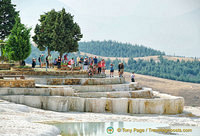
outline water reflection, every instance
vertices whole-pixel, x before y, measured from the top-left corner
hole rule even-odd
[[[180,127],[182,126],[176,127],[170,127],[169,125],[165,124],[158,123],[136,122],[107,122],[109,123],[101,122],[83,122],[79,123],[72,123],[54,124],[54,125],[59,128],[62,132],[62,136],[117,136],[115,135],[120,136],[165,136],[163,135],[172,136],[176,135],[183,136],[199,136],[200,132],[200,128],[198,127]],[[152,129],[165,128],[192,128],[193,131],[192,132],[184,133],[157,133],[145,131],[150,128]],[[114,132],[112,134],[108,134],[107,132],[107,128],[109,127],[113,127],[114,128]],[[132,130],[131,131],[123,132],[123,128],[128,129]],[[144,132],[140,131],[142,132],[137,131],[133,132],[134,128],[136,129],[134,130],[145,130]],[[121,128],[121,132],[116,131],[118,130],[116,129]]]
[[[62,131],[62,135],[65,136],[92,136],[101,135],[103,130],[104,133],[105,127],[105,123],[96,123],[92,122],[94,123],[84,122],[86,123],[69,123],[59,124],[55,124],[55,126],[56,126]]]

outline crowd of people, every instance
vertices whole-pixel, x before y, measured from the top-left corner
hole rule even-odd
[[[43,54],[39,56],[38,60],[40,68],[44,67],[44,66],[48,68],[52,68],[54,67],[61,68],[61,64],[67,65],[67,66],[71,68],[72,72],[76,66],[81,68],[79,69],[83,70],[88,71],[89,78],[96,74],[105,74],[106,67],[106,63],[104,59],[100,60],[95,56],[96,57],[80,57],[82,58],[77,57],[75,61],[74,58],[71,58],[69,61],[67,54],[64,55],[64,59],[63,59],[59,56],[53,60],[53,58],[51,55],[47,55],[46,58]],[[119,77],[123,77],[124,69],[124,65],[123,63],[119,63],[118,67],[118,71]],[[114,65],[112,64],[110,64],[110,77],[114,77]],[[35,68],[36,64],[36,60],[34,57],[32,60],[32,67]],[[135,82],[135,78],[134,71],[131,76],[131,81],[134,82]]]

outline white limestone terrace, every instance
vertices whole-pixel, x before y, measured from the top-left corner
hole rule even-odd
[[[120,84],[124,84],[125,82],[125,78],[123,77],[119,77],[121,78],[117,77],[111,78],[106,77],[108,78],[32,78],[35,80],[35,84],[50,85],[103,85]]]
[[[184,110],[182,114],[174,115],[168,115],[146,114],[138,114],[126,115],[106,113],[72,112],[56,112],[33,108],[23,105],[11,103],[0,99],[0,135],[3,136],[57,136],[60,134],[60,130],[53,126],[42,123],[49,123],[80,122],[117,122],[121,121],[128,122],[150,122],[168,124],[171,126],[195,126],[200,127],[200,108],[196,107],[184,107]]]
[[[0,98],[8,101],[33,107],[48,110],[63,112],[69,111],[84,112],[106,113],[125,114],[178,114],[182,113],[184,105],[184,99],[181,97],[173,97],[169,95],[163,98],[164,95],[160,95],[156,94],[155,97],[152,90],[148,88],[141,88],[138,83],[126,83],[124,77],[116,77],[112,78],[35,78],[36,86],[41,88],[0,88]],[[47,88],[55,86],[57,88]]]
[[[9,101],[33,107],[48,110],[59,111],[66,112],[64,111],[88,112],[103,113],[130,114],[134,113],[135,114],[178,114],[182,113],[184,105],[184,99],[181,97],[176,97],[168,95],[162,95],[158,93],[153,92],[150,88],[143,88],[143,90],[136,90],[140,88],[139,87],[138,83],[131,83],[123,87],[120,89],[112,89],[118,87],[112,87],[117,85],[104,85],[108,87],[105,88],[100,85],[95,85],[96,88],[100,87],[96,92],[92,85],[89,85],[81,91],[81,87],[79,87],[79,90],[69,87],[67,88],[27,88],[23,89],[19,88],[4,88],[0,89],[0,98]],[[107,88],[111,87],[110,90]],[[92,87],[91,89],[88,88]]]
[[[2,136],[6,136],[14,134],[17,136],[33,135],[40,136],[56,136],[60,134],[60,131],[56,127],[40,123],[69,122],[116,122],[120,121],[141,122],[155,122],[173,125],[182,125],[189,126],[187,125],[200,126],[199,112],[199,108],[186,107],[184,111],[184,99],[181,97],[177,97],[165,94],[161,94],[149,88],[141,88],[138,83],[126,83],[124,78],[118,78],[94,78],[90,79],[86,78],[46,78],[36,79],[36,88],[0,88],[0,114],[0,133]]]

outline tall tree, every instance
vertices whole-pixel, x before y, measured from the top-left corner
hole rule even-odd
[[[64,53],[66,53],[78,51],[78,42],[82,37],[81,31],[79,26],[78,24],[74,22],[73,17],[70,13],[66,13],[64,7],[61,11],[57,12],[54,10],[49,11],[51,12],[44,13],[46,14],[40,16],[40,24],[37,24],[34,31],[35,31],[35,35],[33,37],[33,41],[37,44],[39,49],[42,50],[46,50],[44,49],[48,48],[48,51],[59,51],[61,58]]]
[[[19,61],[21,66],[21,62],[29,56],[31,52],[30,34],[31,29],[30,28],[26,28],[24,24],[21,24],[20,20],[21,19],[17,16],[15,20],[16,22],[12,30],[11,29],[11,33],[8,38],[7,43],[5,47],[5,50],[7,54],[7,56],[10,60]]]
[[[62,57],[63,53],[75,52],[78,51],[78,41],[80,41],[82,37],[81,31],[79,26],[75,21],[74,23],[73,17],[70,13],[66,13],[65,9],[64,8],[58,13],[54,26],[54,30],[52,34],[53,40],[52,46],[53,44],[55,51],[57,51],[59,52],[61,57]]]
[[[52,52],[54,49],[52,45],[52,39],[53,41],[52,36],[53,30],[56,18],[58,13],[57,13],[54,9],[49,12],[48,12],[43,15],[41,15],[39,20],[40,22],[40,24],[37,24],[34,30],[35,34],[32,38],[33,38],[33,40],[37,45],[37,47],[41,50],[39,51],[44,51],[47,47],[48,51],[48,53],[49,55],[51,50]]]
[[[15,23],[15,18],[18,13],[19,12],[15,11],[15,4],[14,6],[11,2],[11,0],[0,0],[0,39],[2,40],[6,39],[4,38],[9,35],[11,30],[13,27]]]

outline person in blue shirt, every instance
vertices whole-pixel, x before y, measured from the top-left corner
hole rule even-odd
[[[98,61],[98,58],[97,60],[96,55],[94,59],[93,58],[94,64],[95,65],[97,65]]]
[[[110,77],[113,77],[114,71],[114,65],[112,64],[110,64]]]

